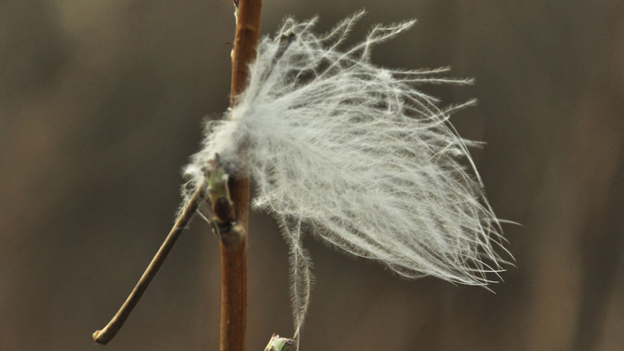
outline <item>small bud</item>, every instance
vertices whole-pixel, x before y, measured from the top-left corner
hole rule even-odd
[[[273,334],[273,335],[269,343],[265,349],[265,351],[288,351],[290,350],[292,346],[296,345],[296,343],[293,339],[283,338],[279,337],[279,335]]]

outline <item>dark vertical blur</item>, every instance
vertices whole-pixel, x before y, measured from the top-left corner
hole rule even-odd
[[[453,76],[477,78],[474,87],[425,87],[449,103],[477,97],[481,104],[453,118],[462,136],[487,142],[485,149],[473,151],[493,207],[500,217],[523,224],[504,226],[517,266],[502,275],[505,282],[493,286],[494,294],[484,289],[456,286],[433,279],[406,281],[396,279],[374,264],[347,258],[308,238],[317,280],[302,341],[303,350],[624,350],[624,14],[622,0],[581,1],[435,0],[405,1],[264,1],[263,33],[272,33],[287,14],[302,18],[320,14],[319,31],[327,30],[338,20],[363,7],[370,13],[352,35],[359,40],[372,24],[418,18],[415,29],[377,48],[372,59],[381,66],[413,68],[453,65]],[[104,326],[126,297],[168,231],[179,203],[180,169],[199,144],[204,116],[218,118],[228,105],[233,8],[230,0],[144,1],[0,0],[0,350],[95,350],[90,333]],[[199,221],[184,235],[130,319],[107,350],[216,350],[218,346],[219,280],[218,245],[203,222]],[[262,350],[272,333],[291,334],[287,249],[272,219],[257,213],[251,221],[248,350]]]

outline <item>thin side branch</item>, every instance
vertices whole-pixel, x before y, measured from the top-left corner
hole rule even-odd
[[[120,309],[110,322],[102,330],[98,330],[93,334],[93,338],[96,343],[104,345],[114,338],[134,308],[156,274],[176,242],[182,232],[186,227],[195,213],[200,203],[204,198],[204,186],[199,186],[177,219],[172,229],[131,293]]]

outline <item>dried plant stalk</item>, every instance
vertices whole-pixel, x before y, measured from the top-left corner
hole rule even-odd
[[[220,351],[244,351],[246,342],[247,292],[247,245],[249,194],[249,177],[238,173],[230,183],[230,193],[235,206],[236,215],[245,235],[238,235],[232,240],[221,240],[221,258],[222,272],[220,346]],[[238,96],[243,92],[247,83],[249,71],[249,65],[255,60],[259,33],[262,0],[240,0],[237,4],[237,23],[232,60],[231,108],[236,106]]]

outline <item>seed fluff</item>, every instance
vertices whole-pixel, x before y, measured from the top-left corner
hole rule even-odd
[[[190,180],[185,189],[192,189],[200,184],[207,164],[217,154],[229,174],[252,177],[258,185],[252,206],[270,213],[277,219],[291,251],[292,302],[294,310],[295,338],[299,336],[308,307],[313,278],[309,254],[301,243],[305,233],[315,236],[352,255],[377,261],[407,279],[431,275],[453,283],[484,286],[495,281],[488,275],[501,273],[504,261],[493,249],[498,245],[503,251],[500,224],[484,196],[483,185],[467,148],[475,143],[462,139],[449,122],[450,114],[475,102],[470,101],[457,106],[441,108],[437,99],[420,91],[418,87],[426,83],[470,84],[470,80],[453,79],[442,76],[450,69],[412,70],[385,69],[370,63],[371,47],[395,36],[411,27],[414,21],[373,28],[364,41],[344,50],[340,48],[355,22],[363,16],[362,11],[341,22],[326,35],[317,35],[312,30],[317,18],[301,22],[288,18],[274,37],[264,37],[259,44],[257,60],[251,65],[248,85],[235,107],[226,112],[223,120],[209,123],[202,150],[193,156],[185,171]]]

